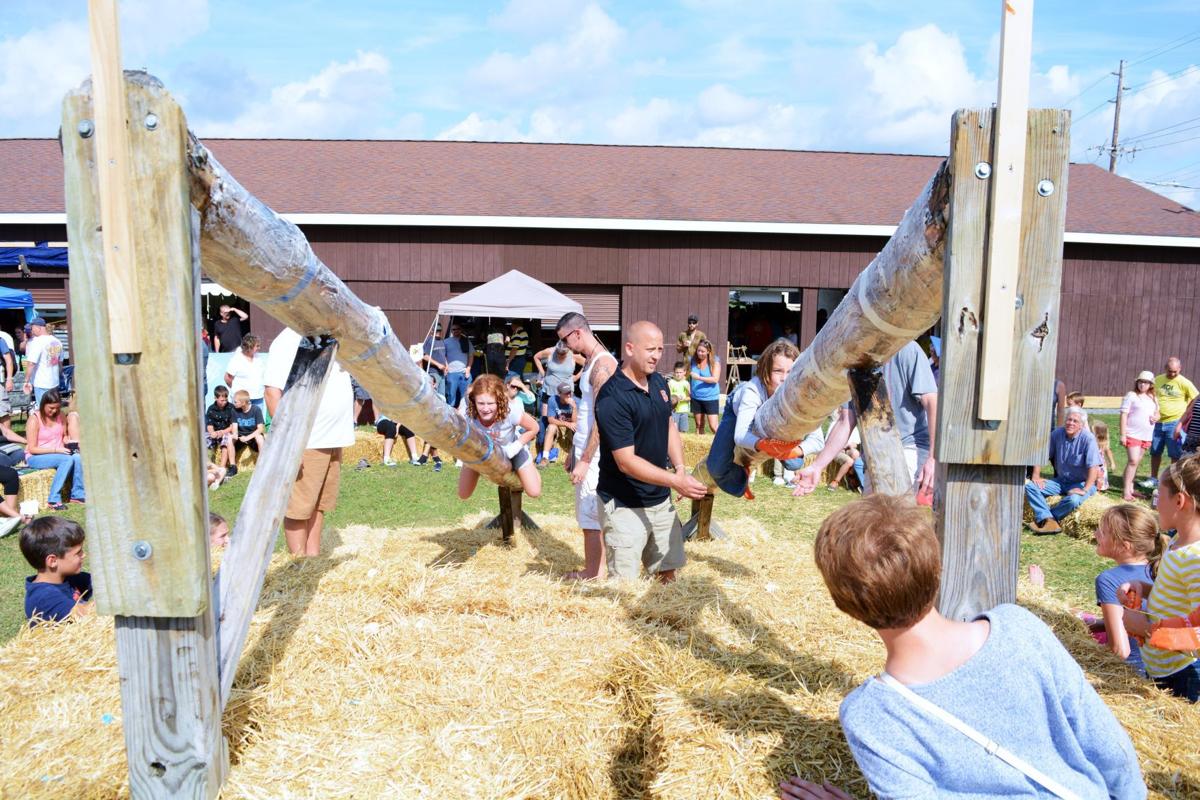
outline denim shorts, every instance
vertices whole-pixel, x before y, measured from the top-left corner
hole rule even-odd
[[[1177,460],[1181,457],[1182,449],[1182,442],[1174,438],[1174,431],[1180,421],[1164,422],[1155,423],[1150,452],[1152,456],[1161,456],[1165,447],[1170,460]]]

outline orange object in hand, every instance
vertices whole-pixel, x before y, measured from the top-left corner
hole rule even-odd
[[[1193,651],[1200,650],[1200,629],[1190,626],[1180,627],[1168,626],[1167,623],[1174,620],[1167,620],[1153,631],[1149,640],[1150,646],[1165,650],[1178,651]]]
[[[800,441],[787,441],[775,439],[761,438],[755,445],[755,449],[775,459],[784,460],[802,457],[802,452],[799,446]]]

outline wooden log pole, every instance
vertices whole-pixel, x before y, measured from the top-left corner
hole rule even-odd
[[[910,495],[912,491],[912,476],[908,468],[881,366],[853,368],[847,373],[851,389],[851,399],[855,409],[861,438],[865,471],[870,482],[872,491],[895,496]]]
[[[975,176],[975,166],[988,158],[993,149],[994,111],[964,110],[956,113],[952,125],[950,169],[954,180],[946,252],[944,324],[936,447],[938,466],[935,518],[943,549],[943,577],[938,609],[948,618],[969,619],[996,604],[1015,601],[1026,466],[1045,462],[1058,345],[1062,247],[1066,208],[1069,112],[1055,109],[1029,111],[1024,166],[1026,180],[1020,201],[1021,231],[1014,317],[1009,335],[1012,340],[1011,395],[1006,420],[990,423],[981,419],[977,377],[981,369],[982,331],[987,322],[980,312],[984,302],[983,265],[988,242],[989,180]]]
[[[799,441],[848,398],[847,370],[854,366],[883,363],[935,323],[942,311],[942,266],[951,178],[944,162],[907,212],[885,247],[857,278],[848,293],[798,359],[786,382],[758,410],[753,425],[760,437]],[[765,455],[739,447],[736,456],[738,462],[748,466],[764,459]]]
[[[237,667],[257,604],[303,453],[316,416],[325,379],[334,359],[337,344],[329,344],[319,350],[303,347],[298,350],[283,398],[273,419],[270,439],[260,456],[241,506],[231,540],[215,582],[221,707],[227,704]]]
[[[192,256],[191,209],[183,157],[187,130],[180,110],[158,83],[143,74],[127,73],[124,88],[128,114],[130,232],[138,258],[137,295],[133,301],[147,327],[155,331],[155,345],[136,356],[112,355],[109,330],[122,321],[111,319],[98,197],[98,153],[93,135],[95,112],[88,84],[66,96],[63,107],[62,141],[69,240],[72,254],[72,322],[79,383],[87,388],[76,396],[84,422],[81,447],[88,494],[86,510],[90,557],[98,612],[115,615],[116,644],[131,792],[134,797],[215,797],[227,768],[227,751],[221,735],[215,631],[212,615],[206,493],[200,411],[198,287],[200,278]],[[144,124],[153,113],[154,126]]]
[[[253,301],[278,320],[305,335],[331,335],[339,341],[340,363],[369,391],[378,408],[390,418],[402,421],[421,438],[448,452],[498,484],[515,490],[521,486],[508,458],[491,441],[483,429],[457,414],[434,389],[427,375],[413,361],[407,349],[392,332],[381,309],[366,305],[314,254],[302,232],[244,189],[194,136],[190,136],[187,159],[192,181],[192,200],[202,216],[202,256],[206,274],[234,292]]]

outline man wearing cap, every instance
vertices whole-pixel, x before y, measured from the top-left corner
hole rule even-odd
[[[682,360],[689,361],[693,356],[700,342],[707,339],[706,333],[698,329],[698,315],[690,314],[687,319],[687,328],[679,334],[677,338],[676,348]]]
[[[1087,427],[1085,415],[1082,408],[1072,406],[1066,409],[1064,425],[1050,433],[1049,458],[1055,469],[1053,480],[1041,477],[1041,465],[1034,465],[1031,479],[1025,484],[1026,498],[1033,512],[1034,522],[1029,526],[1037,533],[1056,533],[1061,531],[1060,521],[1081,505],[1095,493],[1097,483],[1104,465],[1097,442]],[[1046,498],[1055,495],[1063,497],[1052,509],[1048,506]]]
[[[63,345],[57,338],[48,332],[46,320],[42,317],[35,317],[30,323],[32,337],[27,343],[25,352],[26,376],[23,391],[27,393],[33,392],[34,406],[39,404],[42,396],[47,390],[59,388]]]
[[[1154,382],[1159,407],[1160,419],[1155,423],[1150,451],[1151,459],[1151,477],[1157,480],[1164,447],[1172,463],[1180,459],[1182,451],[1182,442],[1174,437],[1175,430],[1184,412],[1190,403],[1197,395],[1197,388],[1192,382],[1181,374],[1181,360],[1173,355],[1167,360],[1164,373],[1155,377]]]

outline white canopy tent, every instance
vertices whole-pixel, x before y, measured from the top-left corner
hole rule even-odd
[[[453,298],[441,302],[438,307],[438,316],[532,319],[547,320],[553,322],[568,312],[583,312],[582,305],[545,284],[514,269],[490,281]]]

